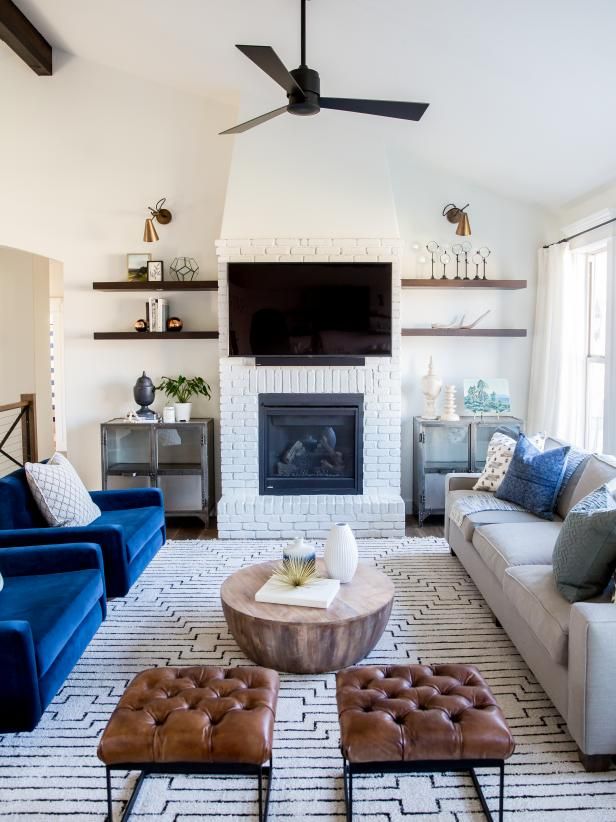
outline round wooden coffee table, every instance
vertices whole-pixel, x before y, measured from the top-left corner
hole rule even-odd
[[[231,633],[245,654],[257,664],[280,671],[296,673],[319,673],[338,670],[361,661],[374,647],[383,633],[391,612],[394,595],[394,586],[390,579],[375,568],[361,563],[352,581],[340,586],[340,591],[328,609],[280,605],[255,602],[255,592],[269,579],[277,562],[268,562],[243,568],[226,579],[221,586],[221,599],[225,617]],[[325,576],[324,564],[319,560],[319,571]]]

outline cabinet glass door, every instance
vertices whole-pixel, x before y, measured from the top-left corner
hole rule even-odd
[[[145,423],[140,424],[134,423],[125,425],[114,425],[106,428],[107,455],[107,473],[124,474],[149,474],[151,470],[151,450],[149,425]]]
[[[201,438],[202,430],[200,426],[178,424],[166,426],[158,426],[156,431],[157,443],[157,453],[158,459],[157,472],[172,471],[179,474],[183,471],[201,473]]]
[[[424,426],[425,439],[424,444],[424,471],[429,472],[442,472],[467,471],[469,467],[469,426],[466,424],[454,425]]]
[[[488,445],[493,435],[497,429],[509,428],[518,433],[521,431],[521,423],[515,420],[507,420],[485,421],[475,423],[475,431],[474,460],[473,469],[481,471],[485,467]]]

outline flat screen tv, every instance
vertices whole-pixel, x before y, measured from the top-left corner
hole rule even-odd
[[[229,356],[268,358],[273,357],[322,358],[391,356],[392,296],[392,268],[389,263],[228,263],[229,316]]]

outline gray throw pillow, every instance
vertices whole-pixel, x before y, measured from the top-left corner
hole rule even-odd
[[[601,486],[586,496],[570,510],[562,526],[554,548],[553,557],[553,573],[558,590],[570,602],[584,601],[599,595],[605,590],[616,567],[616,503],[612,495],[611,485]]]
[[[73,466],[63,455],[57,453],[46,463],[25,463],[25,469],[27,482],[37,505],[47,523],[52,526],[61,527],[87,526],[101,515],[99,507],[95,504]]]

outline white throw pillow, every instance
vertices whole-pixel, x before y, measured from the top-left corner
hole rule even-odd
[[[88,525],[102,514],[99,507],[95,504],[71,463],[61,454],[56,453],[47,463],[26,463],[25,468],[28,484],[41,513],[49,525],[67,527]]]
[[[496,492],[500,486],[510,465],[517,441],[504,433],[498,432],[492,436],[488,446],[485,467],[472,490]],[[540,433],[528,439],[539,449],[542,450],[546,437]]]

